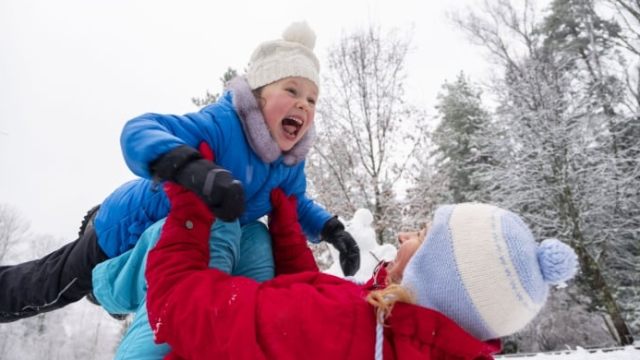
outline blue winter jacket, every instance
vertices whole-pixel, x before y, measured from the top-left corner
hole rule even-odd
[[[146,114],[128,121],[124,127],[121,137],[121,146],[127,165],[135,174],[144,178],[124,184],[104,201],[95,219],[95,224],[100,246],[109,257],[114,257],[131,248],[145,229],[168,213],[170,205],[160,185],[153,189],[149,164],[177,146],[186,145],[196,148],[205,141],[213,151],[216,164],[230,171],[243,184],[246,202],[246,211],[240,219],[241,224],[256,220],[271,212],[270,191],[278,186],[288,195],[295,194],[297,198],[297,209],[301,226],[310,241],[317,242],[323,225],[333,216],[306,196],[305,158],[312,145],[314,133],[313,126],[291,150],[283,153],[270,135],[257,101],[245,79],[239,76],[230,82],[226,92],[216,103],[203,108],[199,111],[181,116],[173,115]]]

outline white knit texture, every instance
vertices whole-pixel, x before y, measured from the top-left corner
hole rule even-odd
[[[319,72],[320,68],[319,62],[313,51],[315,43],[315,34],[306,22],[297,22],[292,24],[284,31],[282,39],[264,42],[258,46],[252,55],[246,77],[251,89],[256,89],[287,77],[303,77],[313,82],[319,90],[320,86]]]
[[[497,334],[509,334],[521,329],[536,315],[541,306],[532,302],[519,280],[518,274],[511,261],[506,243],[502,233],[500,214],[504,210],[488,205],[470,204],[460,204],[454,209],[450,221],[450,227],[455,255],[461,278],[472,301],[485,322]],[[493,239],[493,244],[483,241],[478,241],[475,239]]]

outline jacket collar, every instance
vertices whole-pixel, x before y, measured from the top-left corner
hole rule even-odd
[[[260,157],[263,162],[270,164],[274,162],[282,156],[283,162],[287,165],[296,165],[305,159],[314,142],[315,132],[315,124],[311,125],[306,133],[292,149],[286,152],[282,152],[271,136],[263,116],[258,102],[244,77],[238,76],[229,82],[226,89],[229,92],[224,96],[231,96],[232,104],[237,113],[244,130],[245,136],[249,144],[255,153]]]
[[[437,352],[448,354],[464,359],[493,359],[492,355],[501,351],[501,343],[499,339],[484,342],[472,336],[443,314],[434,310],[407,303],[396,302],[390,316],[387,320],[387,324],[392,328],[395,335],[413,337],[423,344],[429,345]]]
[[[387,284],[387,273],[386,268],[390,262],[384,261],[380,261],[375,267],[371,278],[364,284],[363,288],[368,291],[378,290],[386,288]]]

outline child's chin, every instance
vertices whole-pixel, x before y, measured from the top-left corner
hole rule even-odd
[[[285,144],[278,144],[281,151],[283,152],[287,152],[293,148],[293,146],[297,143],[293,142],[288,142]]]

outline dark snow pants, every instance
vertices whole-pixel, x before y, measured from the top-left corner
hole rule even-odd
[[[93,218],[97,210],[97,206],[87,214],[78,239],[39,259],[19,264],[6,266],[0,266],[0,323],[10,322],[58,309],[81,299],[92,291],[92,270],[99,263],[108,258],[99,246],[93,224]]]

